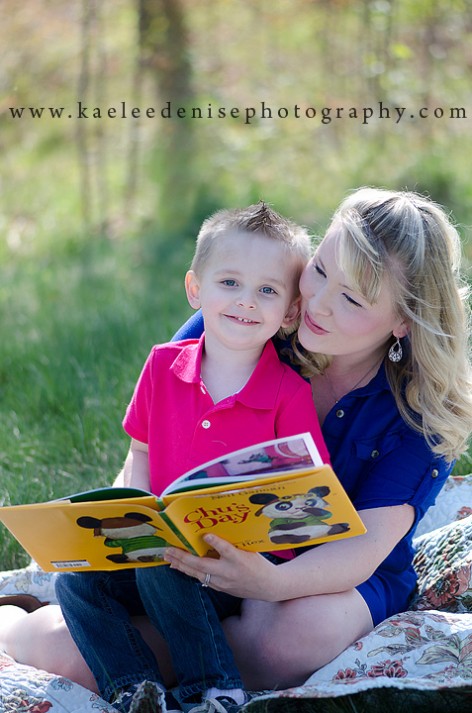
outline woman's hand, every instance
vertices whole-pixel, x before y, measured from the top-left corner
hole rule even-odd
[[[249,552],[238,549],[224,540],[214,535],[206,535],[204,539],[218,554],[220,558],[206,557],[198,557],[176,548],[167,548],[165,558],[169,563],[171,567],[199,580],[204,583],[206,575],[210,575],[209,586],[216,590],[225,592],[244,599],[248,598],[269,601],[278,601],[279,567],[270,562],[258,553]]]

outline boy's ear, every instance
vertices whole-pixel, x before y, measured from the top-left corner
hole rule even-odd
[[[301,297],[298,297],[290,306],[287,311],[283,321],[282,320],[281,328],[289,328],[298,318],[300,314],[301,301]]]
[[[193,309],[200,309],[200,285],[197,276],[193,270],[188,270],[185,276],[185,286],[187,298],[190,305]]]

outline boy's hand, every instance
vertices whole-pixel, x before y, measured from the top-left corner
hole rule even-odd
[[[204,557],[198,557],[177,548],[167,548],[165,558],[169,563],[171,567],[199,580],[201,584],[205,582],[206,575],[210,575],[209,587],[244,599],[248,598],[269,601],[279,601],[278,591],[281,572],[276,571],[281,568],[266,560],[260,553],[249,552],[238,549],[224,540],[214,535],[205,535],[205,542],[218,552],[220,558]]]

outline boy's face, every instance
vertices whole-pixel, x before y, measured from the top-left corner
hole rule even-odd
[[[249,349],[260,348],[283,326],[287,328],[299,315],[298,292],[298,281],[295,268],[296,262],[280,242],[262,235],[241,233],[229,233],[216,238],[209,257],[198,276],[191,270],[186,275],[187,296],[192,307],[202,309],[205,325],[206,339],[215,339],[227,348],[236,349]]]

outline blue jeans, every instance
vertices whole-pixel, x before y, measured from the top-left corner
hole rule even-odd
[[[162,678],[154,655],[130,620],[131,615],[147,613],[153,624],[164,637],[169,647],[183,700],[191,699],[213,686],[220,688],[240,688],[242,683],[219,621],[239,611],[240,599],[201,586],[200,582],[166,566],[127,569],[111,572],[61,573],[56,580],[56,592],[66,623],[75,642],[93,674],[102,697],[109,701],[117,690],[148,679],[162,684]]]
[[[185,702],[200,699],[200,695],[213,686],[222,689],[243,688],[242,681],[220,623],[221,619],[239,612],[241,600],[233,596],[204,587],[197,580],[167,566],[136,569],[136,581],[141,598],[149,618],[167,642],[179,685],[180,698]]]
[[[134,615],[145,614],[136,586],[134,569],[126,569],[112,572],[61,573],[56,580],[56,594],[69,630],[79,650],[95,677],[99,691],[104,699],[109,701],[117,690],[145,680],[155,681],[161,683],[161,678],[154,655],[142,638],[138,630],[132,625],[130,617]]]

